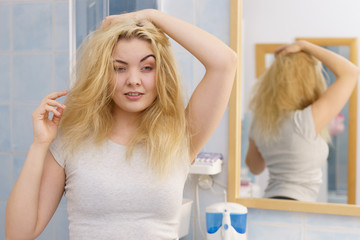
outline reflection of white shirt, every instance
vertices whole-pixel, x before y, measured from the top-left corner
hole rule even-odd
[[[168,178],[164,179],[159,178],[146,164],[146,152],[140,147],[135,147],[133,157],[128,161],[125,157],[126,147],[107,140],[100,148],[89,145],[77,152],[70,158],[62,151],[60,139],[58,137],[52,144],[50,149],[57,162],[65,169],[66,177],[65,193],[68,211],[70,239],[94,239],[98,240],[105,239],[137,239],[178,239],[178,232],[179,216],[182,202],[183,190],[188,171],[190,161],[187,156],[186,163],[177,165],[170,173]]]
[[[265,197],[282,196],[293,198],[302,201],[316,201],[322,178],[321,166],[325,163],[329,152],[327,143],[322,137],[316,134],[311,109],[311,105],[303,110],[296,111],[283,122],[279,132],[278,140],[269,143],[265,143],[261,136],[257,136],[254,132],[254,123],[250,129],[250,138],[253,139],[258,149],[265,161],[269,172],[269,182],[265,192]]]

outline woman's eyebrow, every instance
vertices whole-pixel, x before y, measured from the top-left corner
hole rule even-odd
[[[146,56],[139,61],[142,62],[146,60],[147,58],[152,57],[156,60],[155,56],[152,54],[150,54]]]
[[[154,55],[152,54],[150,54],[146,56],[139,61],[142,62],[146,60],[147,58],[152,57],[155,59],[156,59]],[[119,59],[115,59],[114,62],[117,62],[123,64],[128,65],[128,63],[124,61]]]
[[[114,62],[115,62],[123,64],[128,65],[128,63],[124,61],[117,59],[115,59]]]

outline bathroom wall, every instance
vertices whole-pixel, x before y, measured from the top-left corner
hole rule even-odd
[[[0,240],[4,240],[4,217],[6,202],[10,192],[19,174],[32,140],[32,121],[31,114],[45,95],[56,90],[67,89],[69,36],[68,5],[68,0],[63,1],[51,0],[34,1],[0,0],[0,133]],[[66,206],[63,201],[49,225],[39,239],[67,239],[67,227]]]
[[[0,0],[0,134],[0,240],[4,240],[4,217],[6,201],[24,162],[32,137],[31,113],[36,107],[41,99],[49,92],[68,88],[68,35],[68,0]],[[248,226],[249,240],[264,239],[293,239],[298,240],[345,239],[349,240],[360,239],[360,217],[337,216],[255,209],[249,209]],[[213,187],[215,192],[199,189],[200,217],[195,214],[196,184],[196,176],[190,176],[185,186],[184,197],[194,200],[193,210],[190,226],[190,234],[182,240],[203,239],[198,219],[203,227],[205,222],[204,215],[206,206],[217,202],[224,201],[224,190],[227,186],[228,116],[227,111],[218,128],[203,150],[210,152],[219,152],[224,154],[225,160],[222,172],[214,177],[215,183]],[[205,0],[186,0],[180,1],[162,0],[160,6],[163,11],[197,25],[215,35],[228,44],[229,40],[229,1]],[[204,72],[203,68],[200,63],[174,42],[175,53],[181,69],[188,95],[192,92]],[[68,239],[68,224],[66,210],[66,201],[63,200],[55,215],[44,232],[38,239],[53,239],[64,240]],[[246,29],[252,30],[250,19],[245,25]],[[244,0],[244,4],[250,4],[252,0]],[[251,14],[259,16],[253,8]],[[244,62],[254,61],[245,57]],[[272,17],[271,10],[267,16]],[[260,34],[263,30],[256,30]]]

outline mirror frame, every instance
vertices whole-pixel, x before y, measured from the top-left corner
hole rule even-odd
[[[302,202],[287,200],[252,198],[240,198],[240,181],[241,159],[241,77],[241,60],[242,55],[241,46],[241,20],[242,0],[230,0],[230,46],[239,56],[237,72],[229,103],[229,134],[228,169],[228,201],[238,203],[250,208],[271,209],[278,210],[317,213],[357,216],[360,216],[360,206],[349,204],[321,203]],[[356,131],[352,132],[356,135]]]

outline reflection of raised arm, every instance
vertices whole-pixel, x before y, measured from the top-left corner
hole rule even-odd
[[[294,43],[280,48],[274,53],[279,54],[286,54],[292,52],[304,51],[312,55],[318,59],[335,74],[336,80],[327,90],[322,96],[322,97],[312,104],[312,113],[316,132],[319,133],[341,110],[349,98],[355,86],[358,79],[359,69],[347,59],[333,52],[326,49],[305,41],[298,41]]]
[[[249,169],[252,174],[259,174],[263,172],[266,167],[266,165],[265,161],[259,151],[255,143],[252,139],[249,139],[249,145],[247,153],[245,162]]]
[[[5,222],[5,233],[7,239],[35,239],[44,229],[54,213],[59,203],[64,190],[65,180],[65,176],[64,169],[57,164],[48,149],[50,144],[56,136],[59,123],[61,117],[65,106],[54,100],[60,97],[66,95],[66,90],[48,95],[33,113],[33,119],[34,139],[27,156],[21,172],[11,193],[7,203]],[[48,115],[51,111],[54,115],[53,119],[49,121]]]
[[[150,21],[165,32],[169,36],[190,52],[193,55],[205,66],[206,72],[202,80],[195,90],[190,100],[186,111],[192,138],[191,141],[191,158],[193,159],[213,133],[221,120],[229,99],[235,75],[237,58],[235,53],[229,47],[212,35],[193,25],[156,10],[145,10],[137,12],[109,17],[103,22],[103,27],[127,17],[134,17],[137,19],[145,19]]]

